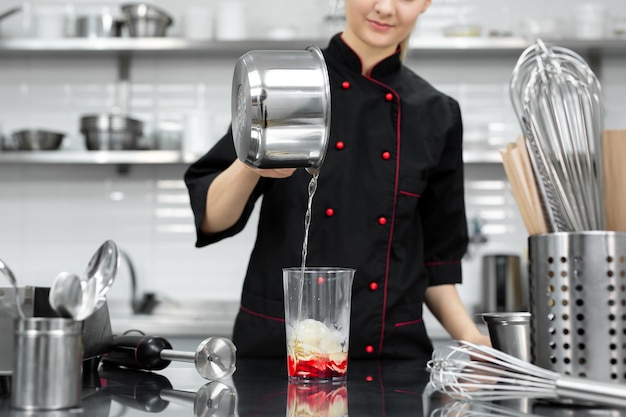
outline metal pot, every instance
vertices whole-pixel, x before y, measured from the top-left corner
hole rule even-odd
[[[231,100],[233,137],[238,158],[248,165],[259,168],[294,168],[303,167],[317,171],[323,162],[328,142],[330,123],[330,89],[327,68],[321,50],[313,45],[302,51],[252,51],[245,54],[236,61],[233,79]]]
[[[136,150],[143,133],[143,122],[119,115],[104,113],[103,114],[89,115],[81,117],[80,124],[80,131],[84,135],[86,146],[88,150]]]
[[[134,4],[127,4],[120,6],[125,16],[125,23],[128,28],[129,35],[132,37],[162,37],[166,35],[167,28],[173,23],[173,19],[169,14],[158,8],[144,3],[138,3]]]

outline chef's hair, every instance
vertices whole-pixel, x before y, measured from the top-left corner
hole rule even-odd
[[[400,48],[400,58],[401,62],[405,62],[409,47],[410,35],[404,39],[400,42],[399,46]]]

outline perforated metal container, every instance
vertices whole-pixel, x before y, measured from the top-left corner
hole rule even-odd
[[[608,382],[626,382],[626,233],[600,231],[555,233],[531,236],[529,240],[529,291],[531,318],[531,361],[542,367],[567,375]]]

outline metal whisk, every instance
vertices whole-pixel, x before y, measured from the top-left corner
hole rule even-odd
[[[430,417],[540,417],[536,415],[510,409],[487,402],[454,401],[436,409],[430,413]]]
[[[626,385],[599,382],[561,375],[556,372],[547,370],[490,347],[477,345],[464,341],[459,341],[457,345],[450,345],[437,348],[427,366],[430,373],[430,386],[435,390],[446,394],[454,398],[489,401],[522,398],[546,398],[574,400],[578,402],[622,407],[626,407]]]
[[[547,221],[551,231],[570,231],[603,230],[605,226],[601,144],[602,118],[601,87],[598,79],[583,59],[571,50],[559,47],[547,47],[540,39],[535,44],[526,49],[520,57],[514,69],[510,87],[511,101],[523,131],[542,198]]]

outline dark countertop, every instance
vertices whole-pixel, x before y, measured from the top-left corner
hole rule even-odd
[[[82,410],[68,410],[57,412],[24,413],[10,408],[10,396],[0,396],[0,417],[73,417],[78,416],[101,417],[133,417],[154,415],[159,417],[226,416],[253,417],[270,416],[304,417],[365,416],[387,417],[406,416],[416,417],[469,416],[520,416],[532,413],[545,416],[609,416],[613,417],[626,416],[626,410],[575,408],[564,406],[533,405],[528,400],[515,400],[496,405],[489,403],[458,403],[435,394],[431,396],[423,395],[430,376],[419,363],[408,361],[350,361],[347,382],[341,385],[325,384],[310,385],[290,384],[286,376],[286,368],[283,360],[239,360],[233,376],[221,381],[206,381],[195,370],[193,365],[175,361],[162,371],[150,372],[122,369],[106,369],[101,367],[83,386]]]

